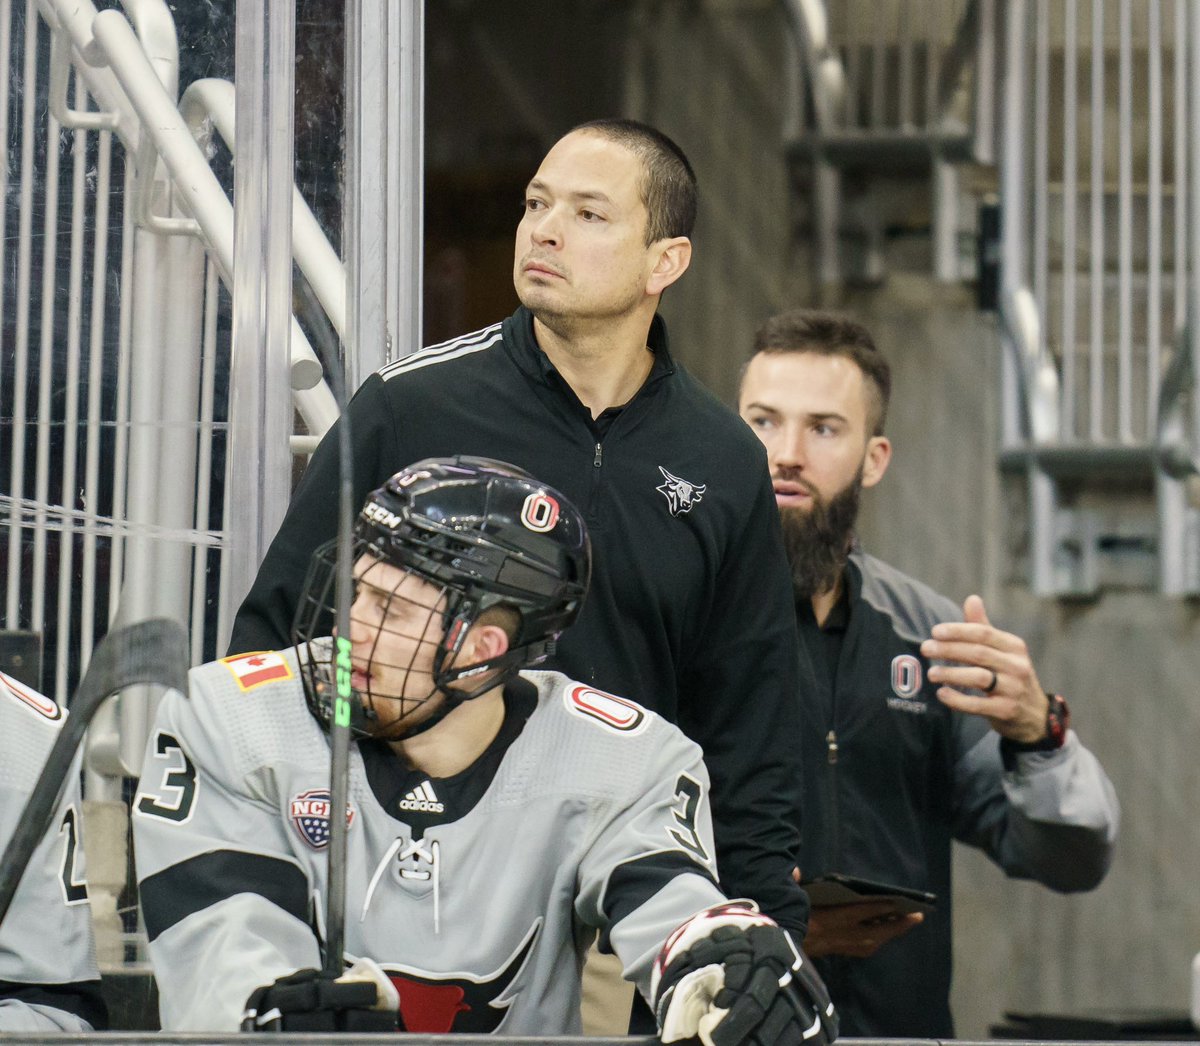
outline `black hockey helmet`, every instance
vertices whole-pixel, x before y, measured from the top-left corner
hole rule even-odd
[[[374,560],[402,569],[441,589],[442,621],[433,658],[433,688],[421,698],[402,697],[415,707],[439,691],[447,695],[446,710],[491,688],[521,668],[538,663],[552,653],[557,636],[578,616],[590,579],[590,544],[582,516],[564,496],[512,465],[491,459],[464,456],[423,460],[397,473],[368,497],[355,525],[353,556],[357,563]],[[327,723],[331,706],[331,646],[316,639],[330,632],[336,541],[316,551],[293,631],[296,645],[307,648],[306,692],[315,715]],[[491,607],[507,607],[514,625],[508,651],[485,664],[457,665],[454,658],[471,626]],[[365,721],[354,724],[369,734],[376,698],[399,695],[371,692],[358,693]],[[486,672],[486,681],[473,691],[449,684]],[[358,584],[372,584],[370,573],[360,573]]]

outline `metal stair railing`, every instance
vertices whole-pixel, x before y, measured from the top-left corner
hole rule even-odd
[[[948,283],[961,278],[958,242],[960,193],[958,165],[964,162],[991,164],[993,151],[996,0],[893,0],[889,3],[843,1],[831,8],[822,0],[785,0],[784,11],[797,42],[803,97],[787,131],[789,158],[811,170],[818,278],[824,285],[840,282],[844,274],[838,243],[842,235],[844,175],[859,181],[880,181],[900,173],[930,171],[935,275]],[[882,218],[874,206],[857,215],[868,243],[863,270],[869,278],[882,274]],[[969,99],[962,84],[969,78]]]
[[[1193,383],[1197,289],[1197,138],[1200,133],[1200,96],[1185,70],[1198,62],[1197,17],[1183,0],[1132,2],[1012,0],[1006,10],[1001,173],[1001,327],[1004,343],[1001,465],[1024,472],[1029,512],[1029,576],[1032,589],[1041,595],[1094,596],[1108,583],[1152,587],[1171,595],[1200,595],[1200,527],[1187,490],[1200,444],[1200,417]]]

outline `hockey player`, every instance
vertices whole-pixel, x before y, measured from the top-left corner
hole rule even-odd
[[[596,931],[654,1008],[666,1043],[698,1034],[708,1043],[825,1043],[837,1033],[825,988],[785,932],[745,902],[728,902],[717,888],[706,774],[699,749],[673,726],[636,704],[551,672],[519,671],[541,660],[578,613],[590,575],[590,549],[582,517],[560,494],[510,466],[478,458],[426,459],[394,476],[368,498],[355,529],[355,591],[350,630],[356,745],[351,758],[345,961],[352,975],[332,982],[323,976],[318,901],[326,887],[330,815],[327,726],[331,715],[331,606],[334,548],[316,552],[294,628],[295,649],[230,657],[192,671],[190,700],[175,694],[162,703],[134,811],[139,880],[165,1029],[396,1029],[428,1033],[579,1034],[579,966]]]
[[[84,871],[80,828],[81,808],[78,755],[57,804],[53,831],[35,848],[0,930],[0,1032],[64,1032],[87,1033],[106,1026],[106,1009],[101,995]],[[0,842],[10,840],[67,713],[53,701],[0,672]]]

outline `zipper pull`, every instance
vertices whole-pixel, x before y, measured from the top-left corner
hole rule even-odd
[[[831,729],[826,736],[828,764],[832,765],[836,764],[838,760],[838,745],[835,731]]]
[[[602,465],[602,447],[601,443],[597,442],[595,449],[593,464],[595,468],[600,468]]]

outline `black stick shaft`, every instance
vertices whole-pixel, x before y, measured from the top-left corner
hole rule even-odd
[[[327,878],[326,945],[324,971],[335,977],[343,972],[347,851],[347,822],[351,707],[350,626],[350,607],[353,600],[352,572],[352,467],[347,421],[344,411],[340,419],[339,454],[340,458],[339,519],[336,572],[336,629],[335,633],[336,689],[333,720],[330,730],[331,763],[330,774],[330,829]]]
[[[336,336],[306,280],[300,278],[296,287],[318,349],[322,354],[339,409],[337,428],[339,472],[334,645],[335,677],[334,713],[330,729],[330,831],[328,847],[323,973],[335,978],[344,972],[345,911],[351,719],[350,610],[354,595],[352,580],[353,519],[355,514],[351,433],[346,411],[348,396]]]

